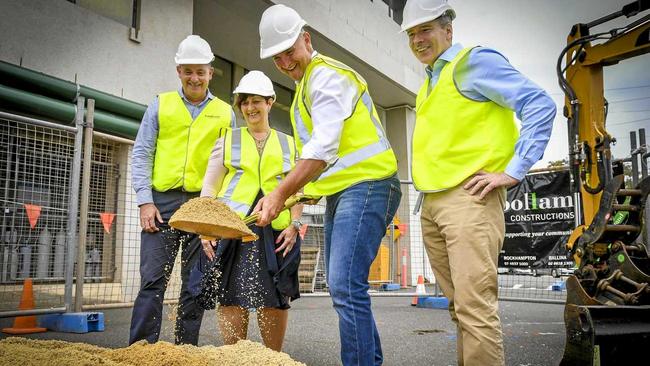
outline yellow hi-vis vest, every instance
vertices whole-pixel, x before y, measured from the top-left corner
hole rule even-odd
[[[159,94],[159,107],[158,114],[159,130],[156,145],[153,168],[152,185],[153,189],[160,192],[180,188],[188,192],[197,192],[201,191],[203,179],[207,166],[208,159],[221,130],[231,127],[232,111],[231,106],[215,97],[208,103],[194,121],[177,90]]]
[[[311,118],[310,77],[313,70],[317,67],[327,67],[351,80],[357,86],[358,92],[357,99],[351,116],[344,120],[338,151],[338,160],[326,170],[314,181],[305,186],[304,193],[323,196],[332,195],[360,182],[388,178],[397,171],[397,161],[383,128],[372,100],[368,92],[365,80],[356,72],[346,65],[334,59],[318,54],[312,59],[296,89],[290,113],[298,151],[302,152],[302,147],[310,140],[313,128],[313,122]]]
[[[293,138],[281,132],[271,129],[261,156],[258,152],[255,141],[247,128],[237,128],[226,132],[224,139],[224,165],[228,170],[217,197],[226,204],[243,218],[249,212],[259,190],[265,195],[273,191],[294,166],[296,157],[295,144]],[[282,230],[290,225],[291,217],[289,210],[283,210],[277,218],[271,222],[274,230]]]
[[[518,130],[515,124],[513,112],[491,101],[477,101],[469,99],[459,92],[454,81],[454,71],[457,64],[472,48],[465,48],[454,59],[442,68],[439,80],[428,96],[429,77],[419,90],[416,102],[416,122],[412,140],[412,175],[415,186],[419,191],[429,192],[455,187],[480,170],[491,172],[503,172],[514,154],[514,146],[518,136]]]

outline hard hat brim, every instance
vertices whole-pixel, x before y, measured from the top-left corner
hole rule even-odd
[[[275,92],[260,92],[260,90],[254,90],[247,88],[243,88],[237,87],[233,92],[233,94],[244,94],[259,95],[265,97],[271,97],[275,98]]]
[[[260,48],[260,59],[265,59],[271,57],[280,53],[292,47],[302,32],[298,31],[295,36],[280,43],[270,47],[266,48]],[[306,25],[306,21],[302,21],[298,28],[301,29]]]
[[[189,59],[184,59],[176,58],[174,59],[176,64],[179,65],[187,65],[191,64],[204,65],[211,64],[211,62],[215,59],[214,56],[210,59],[205,58]]]
[[[456,16],[455,12],[451,6],[447,5],[443,6],[440,13],[435,13],[429,16],[419,18],[407,24],[401,24],[401,30],[397,33],[402,33],[414,27],[427,22],[434,20],[447,13],[450,13],[451,19],[454,20]]]

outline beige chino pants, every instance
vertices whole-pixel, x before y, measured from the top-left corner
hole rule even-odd
[[[421,217],[421,223],[423,238],[428,257],[436,279],[443,293],[449,300],[449,309],[452,320],[457,324],[457,350],[458,364],[466,366],[483,366],[504,365],[504,356],[502,334],[497,301],[498,278],[497,273],[498,257],[504,238],[505,227],[503,210],[506,196],[506,189],[496,189],[489,193],[485,199],[470,195],[463,187],[464,183],[454,188],[441,192],[425,194]]]

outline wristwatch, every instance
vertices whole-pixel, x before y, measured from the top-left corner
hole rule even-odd
[[[295,219],[291,221],[291,225],[292,225],[299,231],[301,228],[303,224],[300,220],[296,219]]]

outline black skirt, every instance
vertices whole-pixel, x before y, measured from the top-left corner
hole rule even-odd
[[[216,264],[220,274],[217,279],[217,304],[225,306],[239,306],[245,308],[273,308],[286,309],[290,308],[289,302],[300,297],[298,279],[298,270],[300,262],[300,236],[298,236],[295,245],[286,257],[282,257],[282,252],[274,253],[276,246],[275,241],[282,231],[274,231],[270,224],[263,228],[252,225],[252,230],[258,235],[259,239],[253,242],[244,242],[240,240],[228,239],[221,240],[216,249]]]

